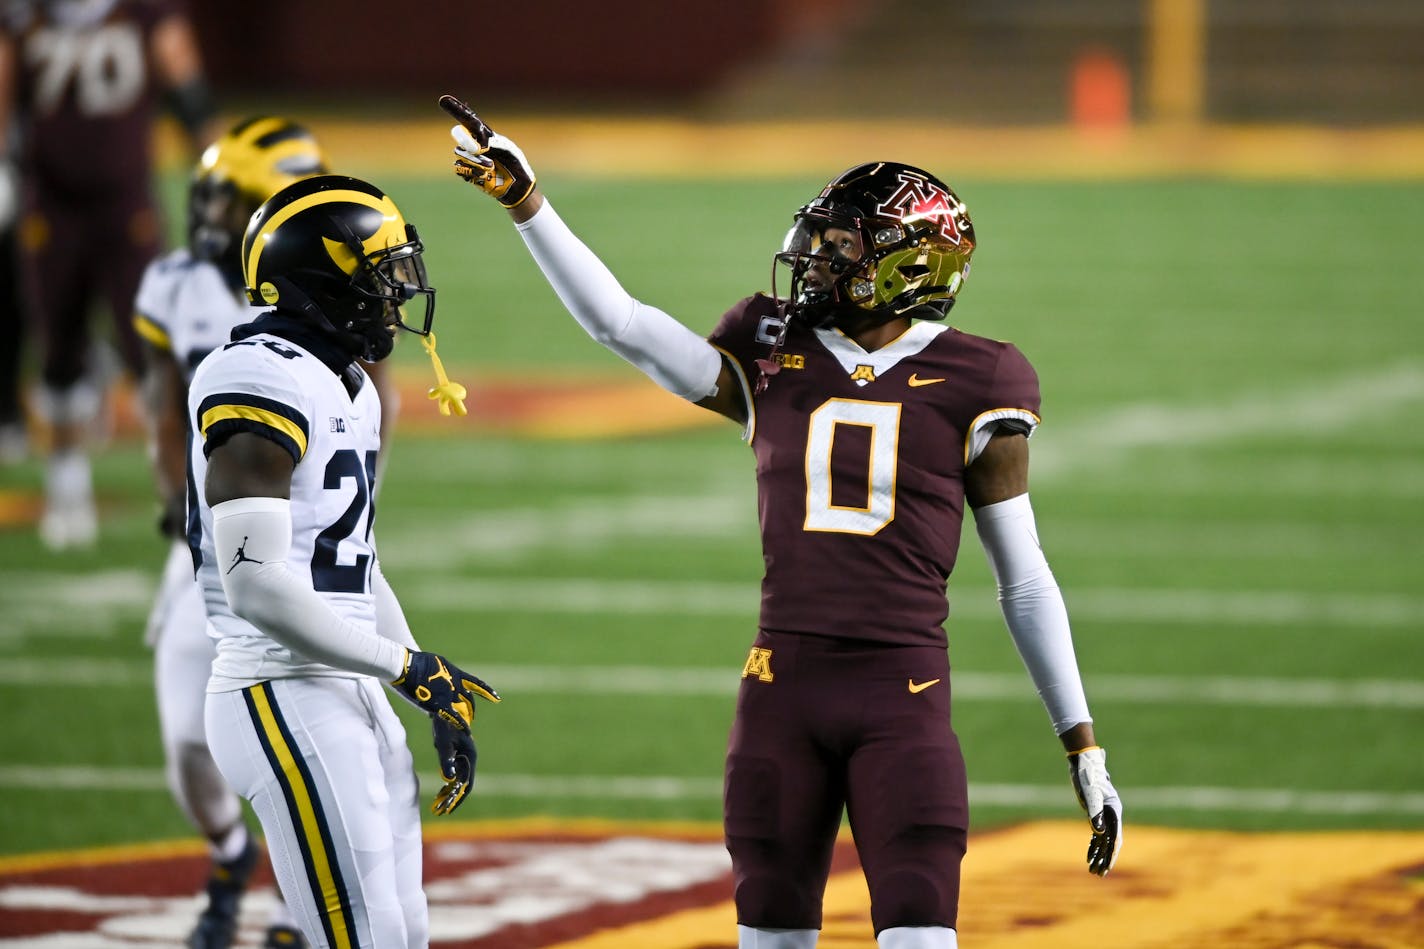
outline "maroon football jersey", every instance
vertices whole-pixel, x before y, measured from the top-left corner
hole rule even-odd
[[[1040,398],[1036,373],[1015,346],[968,334],[936,322],[917,322],[895,342],[869,353],[838,331],[802,328],[793,321],[778,358],[782,367],[762,393],[753,395],[747,435],[755,453],[765,571],[760,622],[763,629],[901,644],[945,643],[943,624],[948,614],[946,586],[959,546],[964,510],[964,469],[997,422],[1030,432],[1038,421]],[[751,394],[758,375],[757,359],[766,358],[780,324],[775,301],[758,294],[729,309],[708,339],[736,362]]]
[[[46,14],[46,4],[20,4],[4,25],[16,46],[17,107],[23,128],[21,166],[39,191],[59,197],[83,198],[102,194],[149,193],[152,126],[161,85],[153,72],[150,42],[155,26],[182,8],[176,0],[118,0],[99,22],[75,26],[57,22]]]

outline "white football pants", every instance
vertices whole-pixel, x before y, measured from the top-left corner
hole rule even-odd
[[[211,840],[233,829],[241,818],[240,800],[223,779],[209,752],[204,727],[204,701],[216,644],[206,633],[207,619],[199,588],[194,578],[191,554],[185,544],[176,541],[171,547],[148,623],[147,638],[155,651],[154,681],[165,762],[165,775],[171,792],[192,825]]]
[[[421,830],[417,781],[404,730],[381,687],[373,678],[313,677],[272,680],[240,691],[209,693],[206,704],[207,733],[216,763],[231,786],[251,803],[261,824],[281,892],[311,946],[329,949],[423,947],[428,943],[428,909],[422,886]]]

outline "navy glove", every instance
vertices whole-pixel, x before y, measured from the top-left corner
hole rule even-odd
[[[437,793],[432,806],[432,813],[443,816],[454,812],[464,800],[472,784],[477,754],[475,744],[469,731],[460,729],[437,716],[432,716],[433,737],[444,783]]]
[[[473,700],[476,695],[497,704],[500,700],[498,693],[481,679],[463,671],[438,654],[418,651],[408,651],[405,666],[401,676],[392,682],[393,687],[417,707],[433,717],[437,716],[451,725],[468,731],[475,715]]]
[[[445,784],[437,793],[432,810],[439,815],[451,814],[466,797],[473,779],[477,754],[470,729],[475,716],[474,697],[478,696],[495,703],[501,701],[498,693],[484,681],[460,669],[438,654],[408,650],[405,668],[401,676],[392,683],[394,689],[431,717],[433,739]]]

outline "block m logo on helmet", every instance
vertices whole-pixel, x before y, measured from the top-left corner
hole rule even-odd
[[[876,209],[878,214],[900,219],[906,226],[923,220],[933,222],[942,238],[957,246],[963,241],[958,219],[964,207],[951,193],[925,178],[903,170],[899,174],[900,186]]]
[[[367,236],[351,231],[344,235],[345,240],[335,240],[330,237],[323,236],[323,243],[333,262],[346,273],[353,275],[366,259],[378,260],[386,250],[400,246],[406,242],[405,222],[391,200],[387,196],[372,208],[380,212],[380,219],[369,218],[366,223],[378,223],[376,230]],[[339,226],[343,221],[334,222]]]

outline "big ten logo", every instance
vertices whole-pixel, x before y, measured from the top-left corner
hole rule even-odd
[[[800,370],[805,368],[805,356],[800,354],[780,353],[776,353],[776,360],[783,368]]]
[[[346,419],[338,417],[329,417],[330,428],[330,432],[335,433],[345,433],[347,430]]]

